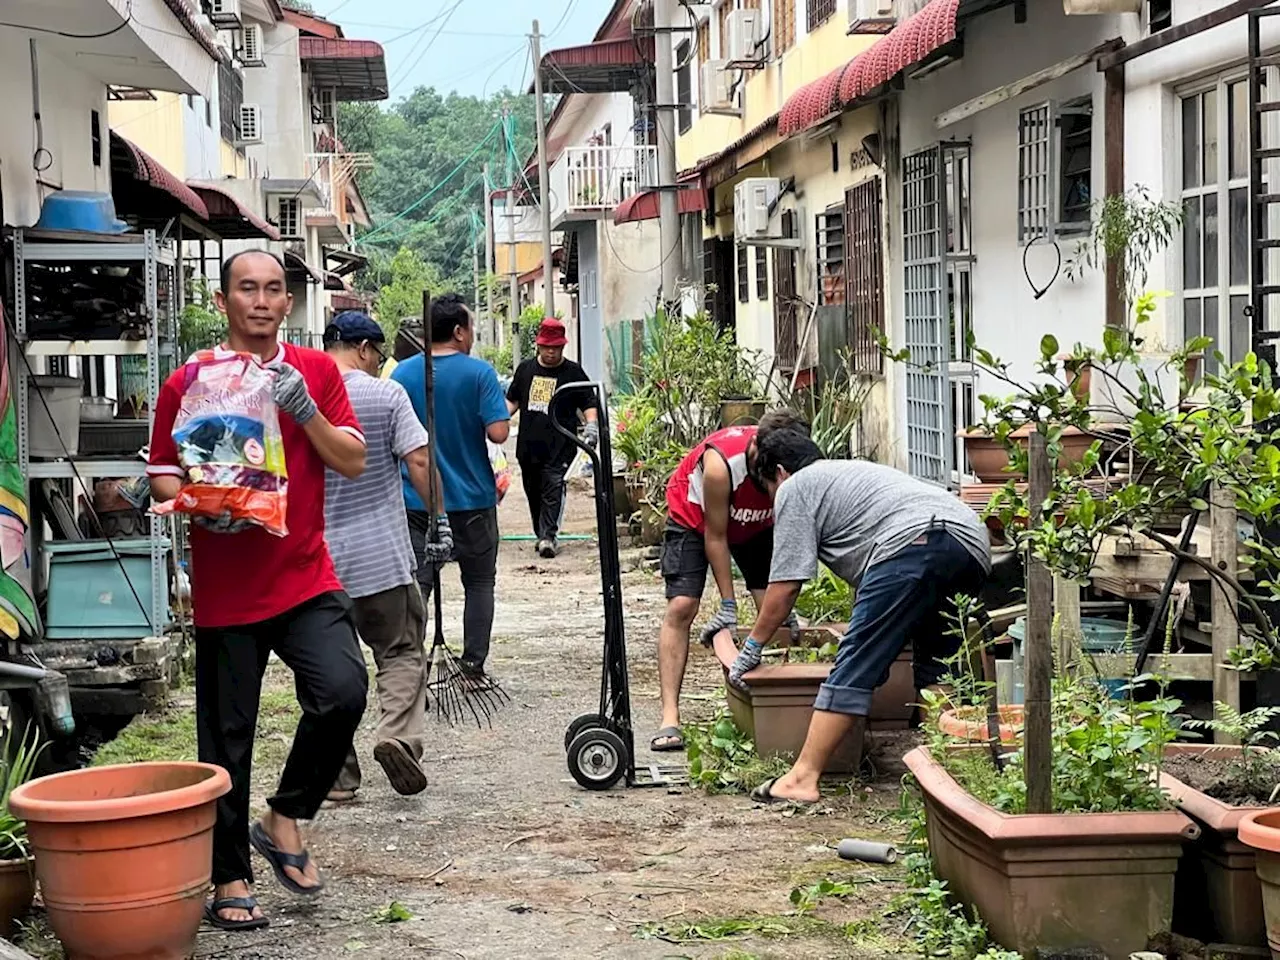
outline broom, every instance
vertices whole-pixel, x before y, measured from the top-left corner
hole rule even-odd
[[[446,641],[443,628],[440,564],[433,564],[434,640],[428,656],[427,673],[428,696],[434,695],[438,717],[452,725],[463,720],[469,713],[481,727],[483,718],[492,727],[492,713],[511,699],[497,682],[482,671],[470,667],[455,654]],[[423,291],[423,343],[426,421],[428,436],[428,502],[429,532],[432,542],[437,538],[439,506],[436,502],[436,467],[434,453],[436,430],[434,411],[434,372],[427,331],[430,321],[430,293]]]

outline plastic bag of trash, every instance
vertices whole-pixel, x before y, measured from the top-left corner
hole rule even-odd
[[[502,502],[511,484],[511,471],[502,446],[486,440],[488,449],[489,459],[494,473],[498,502]]]
[[[171,433],[186,477],[175,500],[155,506],[155,513],[180,512],[214,520],[252,523],[278,536],[287,535],[287,469],[276,404],[271,396],[274,374],[251,355],[200,350],[187,362],[185,388]]]

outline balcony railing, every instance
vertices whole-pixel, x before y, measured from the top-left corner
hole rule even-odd
[[[562,176],[556,178],[566,191],[564,198],[552,198],[558,207],[570,210],[610,210],[633,195],[657,183],[657,146],[637,145],[616,145],[612,146],[581,146],[567,148],[564,155]]]
[[[306,155],[305,174],[317,187],[324,201],[324,208],[327,212],[340,213],[339,204],[344,196],[347,184],[354,179],[358,171],[371,168],[373,164],[372,155],[348,153],[312,153]]]

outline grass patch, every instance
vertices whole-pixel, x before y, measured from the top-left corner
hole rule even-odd
[[[194,703],[186,703],[181,706],[155,713],[136,716],[116,737],[99,748],[91,762],[95,766],[150,761],[193,761],[197,759],[197,735]],[[293,688],[274,687],[264,690],[260,702],[254,764],[271,764],[282,760],[288,749],[301,714]]]
[[[48,925],[46,916],[42,912],[29,915],[25,920],[18,921],[16,933],[13,944],[37,960],[64,960],[65,954],[61,943],[54,935]]]

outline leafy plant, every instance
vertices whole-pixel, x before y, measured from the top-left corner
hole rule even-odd
[[[746,793],[770,778],[781,776],[791,764],[780,757],[765,761],[757,754],[752,740],[736,726],[727,712],[723,711],[710,722],[703,724],[686,724],[683,729],[689,766],[689,783],[710,793]]]
[[[825,565],[820,567],[818,576],[804,584],[797,598],[795,606],[797,613],[812,623],[847,622],[851,614],[854,600],[853,588],[844,580],[833,573]]]
[[[1067,278],[1076,279],[1090,269],[1098,269],[1114,257],[1119,267],[1119,282],[1127,303],[1132,303],[1147,280],[1147,266],[1152,257],[1168,246],[1181,226],[1183,217],[1182,207],[1176,203],[1153,199],[1148,188],[1139,185],[1122,194],[1112,194],[1096,203],[1089,236],[1079,242],[1075,258],[1065,265]]]
[[[776,385],[780,405],[797,411],[809,422],[811,437],[828,459],[848,459],[851,455],[851,437],[858,427],[873,386],[872,381],[854,374],[849,352],[844,352],[841,365],[834,373],[824,376],[817,388],[810,386],[791,388],[790,381],[785,379]]]
[[[192,285],[190,296],[179,317],[178,330],[178,348],[181,360],[198,350],[212,348],[222,341],[226,332],[226,317],[216,309],[209,284],[203,279],[199,279]]]
[[[422,312],[422,301],[424,289],[439,291],[443,283],[439,270],[424,260],[417,251],[406,245],[401,245],[388,264],[389,277],[378,289],[374,304],[375,316],[383,330],[388,342],[393,342],[402,322],[407,317],[419,317]]]
[[[390,924],[404,922],[414,919],[411,911],[397,900],[392,902],[376,911],[372,917],[373,923]]]
[[[10,747],[10,756],[0,762],[0,860],[26,859],[29,855],[29,848],[26,823],[11,812],[9,806],[9,798],[14,790],[31,779],[45,744],[39,743],[38,731],[33,727],[28,727],[17,744]]]
[[[857,892],[860,882],[855,881],[836,880],[828,877],[808,885],[794,888],[791,892],[790,900],[800,914],[812,912],[821,901],[831,898],[842,899],[854,896]],[[868,878],[861,882],[871,882]]]
[[[1184,722],[1183,727],[1192,730],[1208,730],[1241,744],[1239,758],[1230,765],[1234,769],[1230,771],[1245,790],[1266,798],[1272,803],[1280,792],[1280,758],[1271,746],[1280,739],[1280,735],[1266,727],[1280,715],[1280,707],[1274,706],[1259,707],[1243,713],[1224,702],[1214,702],[1215,718],[1203,720],[1191,719]]]

